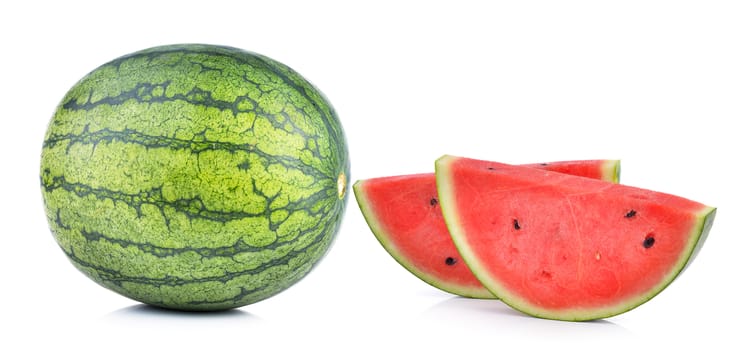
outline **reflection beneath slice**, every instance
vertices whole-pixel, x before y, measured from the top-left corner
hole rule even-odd
[[[541,333],[550,336],[566,337],[591,336],[632,335],[632,333],[622,326],[609,320],[598,320],[581,322],[559,321],[537,318],[517,311],[498,300],[482,299],[472,299],[460,297],[452,297],[433,305],[421,315],[432,322],[459,319],[461,324],[473,331],[480,329],[490,329],[495,332],[519,334],[536,335]]]

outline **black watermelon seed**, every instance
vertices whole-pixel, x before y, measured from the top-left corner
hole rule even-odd
[[[495,168],[493,167],[487,167],[488,170],[495,170]]]
[[[643,247],[647,249],[651,248],[654,244],[655,243],[655,239],[654,236],[650,235],[649,235],[644,239],[643,243]]]
[[[446,265],[447,265],[451,266],[457,263],[457,260],[455,258],[451,257],[447,257],[445,260]]]
[[[543,166],[547,166],[549,164],[547,163],[542,163],[539,165]]]
[[[635,216],[637,212],[636,211],[632,209],[633,210],[631,210],[625,214],[626,219],[627,218],[631,218]]]
[[[520,230],[521,228],[517,219],[514,219],[513,221],[514,229],[516,230]]]
[[[431,198],[430,203],[431,206],[435,206],[438,202],[439,201],[435,198]]]

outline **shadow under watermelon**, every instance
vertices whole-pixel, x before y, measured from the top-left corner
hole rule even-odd
[[[143,323],[167,321],[171,321],[178,324],[199,324],[205,321],[221,320],[233,323],[242,323],[262,321],[260,317],[243,310],[237,309],[232,309],[220,311],[201,312],[195,311],[181,311],[162,308],[145,304],[136,304],[113,311],[105,316],[104,320],[108,321],[128,323]]]

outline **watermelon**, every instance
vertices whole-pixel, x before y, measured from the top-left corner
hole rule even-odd
[[[425,282],[448,293],[474,298],[495,298],[478,280],[461,260],[444,223],[438,200],[435,177],[433,173],[367,179],[357,181],[353,187],[357,202],[371,230],[387,252],[406,269]],[[619,160],[586,160],[531,164],[527,166],[617,182],[619,177]]]
[[[155,47],[120,57],[95,69],[74,85],[62,99],[48,126],[41,155],[40,178],[46,215],[52,234],[73,265],[100,285],[140,302],[166,308],[185,310],[225,310],[260,301],[284,290],[304,277],[328,251],[337,233],[344,212],[349,174],[349,158],[343,130],[335,111],[320,91],[292,69],[268,57],[231,47],[194,44]]]
[[[609,317],[628,311],[649,300],[666,288],[695,257],[707,236],[717,209],[680,197],[658,192],[553,172],[445,155],[436,162],[436,177],[439,199],[448,229],[463,259],[482,284],[500,299],[516,309],[537,317],[562,320],[588,320]]]

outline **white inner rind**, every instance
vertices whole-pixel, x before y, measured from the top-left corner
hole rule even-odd
[[[601,170],[602,174],[607,174],[611,176],[605,177],[600,180],[602,180],[614,183],[619,183],[620,179],[620,160],[610,160],[603,162]]]

